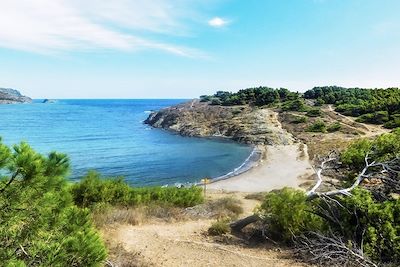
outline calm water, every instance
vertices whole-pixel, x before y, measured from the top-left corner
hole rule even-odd
[[[18,143],[22,140],[29,142],[33,148],[43,153],[55,150],[69,155],[72,165],[71,179],[78,179],[90,169],[94,169],[108,176],[123,176],[133,185],[158,185],[193,182],[205,177],[216,177],[227,173],[239,166],[247,158],[251,151],[250,147],[229,142],[203,139],[182,137],[159,129],[152,129],[141,122],[147,117],[150,110],[155,110],[181,102],[183,100],[60,100],[54,104],[43,104],[39,103],[19,105],[0,105],[0,134],[5,144],[13,144]]]

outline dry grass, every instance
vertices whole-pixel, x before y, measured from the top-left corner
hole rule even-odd
[[[251,199],[255,200],[262,201],[265,199],[265,195],[268,193],[263,192],[259,192],[257,193],[253,193],[249,194],[244,197],[246,199]]]
[[[105,266],[120,267],[142,267],[153,266],[147,263],[146,263],[142,256],[140,252],[129,252],[120,244],[116,244],[118,245],[113,244],[109,241],[105,241],[108,249],[108,255],[109,255],[107,260]]]
[[[159,221],[172,222],[184,220],[186,219],[182,208],[170,207],[169,206],[151,205],[152,206],[128,207],[108,207],[97,209],[93,212],[93,220],[96,226],[100,228],[108,225],[117,224],[115,223],[121,224],[138,225],[152,221]]]
[[[210,208],[216,215],[216,217],[221,218],[227,217],[230,218],[236,218],[241,214],[243,213],[243,209],[241,205],[241,201],[235,198],[231,197],[225,197],[212,201],[208,202],[207,204]]]
[[[229,218],[225,218],[227,219],[219,219],[213,223],[212,224],[208,230],[208,234],[214,236],[218,236],[223,235],[229,232],[230,231],[229,222],[230,221]]]

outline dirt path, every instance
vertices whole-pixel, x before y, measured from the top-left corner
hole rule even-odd
[[[173,267],[184,266],[198,267],[207,266],[268,266],[287,267],[306,266],[293,260],[289,252],[283,249],[269,249],[265,247],[251,247],[230,237],[217,241],[206,234],[207,230],[213,221],[208,219],[201,220],[180,222],[172,223],[155,223],[135,226],[129,225],[119,225],[103,231],[103,235],[107,238],[119,243],[128,251],[132,253],[139,254],[144,261],[144,265],[155,266],[169,266]],[[243,200],[243,206],[245,210],[244,214],[250,214],[258,202],[255,200],[248,200],[244,199],[244,194],[239,193],[234,195]],[[210,193],[210,197],[215,199],[227,195],[219,193]]]
[[[335,119],[353,129],[358,131],[362,131],[363,132],[365,137],[371,137],[382,134],[390,132],[390,130],[386,129],[379,125],[377,125],[362,123],[356,121],[355,118],[343,115],[338,112],[334,111],[334,109],[332,105],[328,105],[324,110],[328,115],[329,116]]]

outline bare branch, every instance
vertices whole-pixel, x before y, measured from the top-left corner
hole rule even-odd
[[[296,252],[311,263],[326,266],[354,266],[373,267],[377,267],[377,265],[364,256],[362,248],[357,247],[355,243],[350,246],[345,243],[341,238],[331,233],[329,237],[316,232],[311,232],[306,236],[304,235],[295,239],[297,250]]]

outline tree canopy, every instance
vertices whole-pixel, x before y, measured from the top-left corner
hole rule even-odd
[[[101,266],[107,255],[105,247],[93,225],[88,210],[75,206],[65,177],[69,170],[69,161],[66,155],[53,152],[46,156],[37,153],[26,143],[15,145],[12,149],[2,143],[0,138],[0,199],[0,259],[5,266]]]

